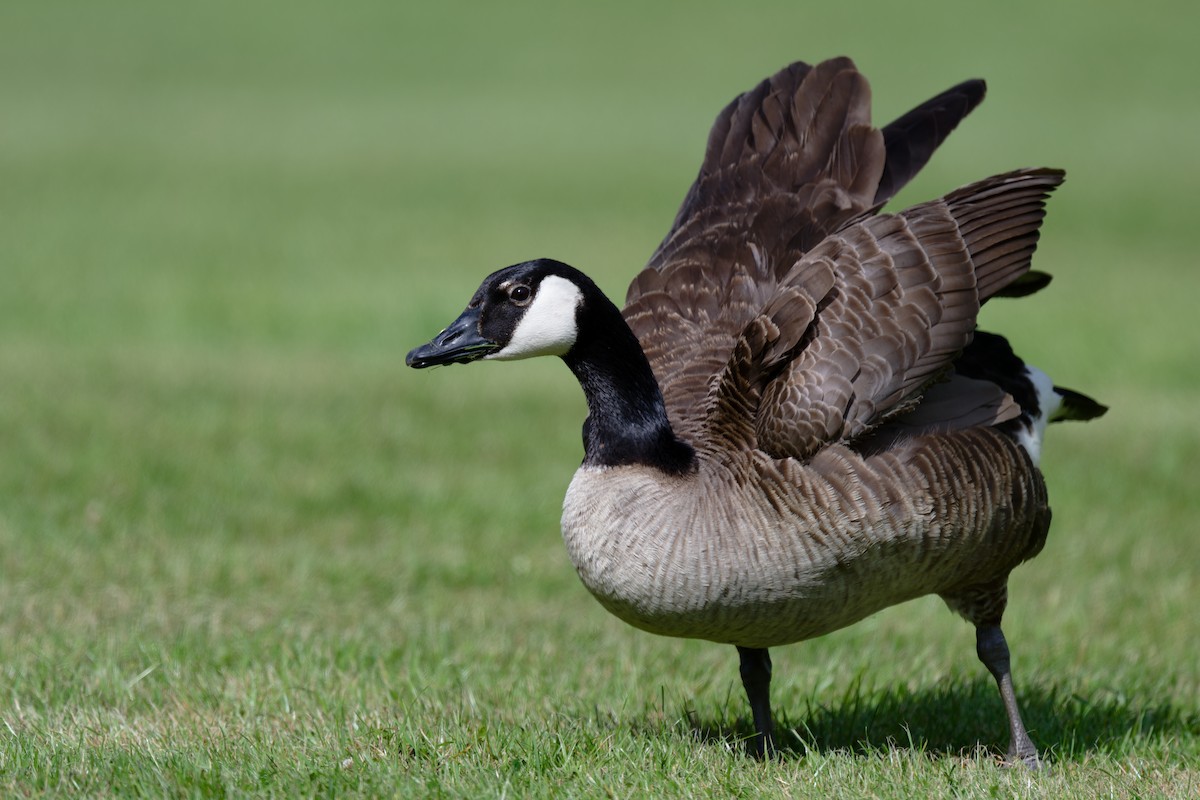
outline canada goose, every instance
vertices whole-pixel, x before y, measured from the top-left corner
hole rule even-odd
[[[775,750],[769,695],[770,648],[830,633],[891,605],[933,593],[976,627],[977,655],[998,683],[1010,726],[1009,763],[1040,764],[1018,710],[1001,622],[1010,570],[1042,549],[1051,516],[1037,463],[1046,421],[1095,418],[1107,409],[1081,394],[1061,389],[1016,357],[1002,337],[974,331],[980,304],[996,295],[1021,296],[1045,286],[1049,276],[1029,270],[1048,194],[1064,180],[1059,169],[1026,169],[992,177],[896,214],[877,214],[984,95],[983,81],[965,81],[879,130],[869,125],[869,85],[848,58],[792,64],[733,101],[716,119],[701,168],[667,236],[631,286],[622,312],[583,273],[543,258],[499,270],[485,279],[461,315],[435,338],[407,355],[410,367],[551,355],[561,357],[580,382],[590,409],[583,430],[585,456],[565,496],[561,532],[582,582],[610,612],[638,628],[665,635],[706,639],[736,645],[756,732],[747,747],[758,758]]]

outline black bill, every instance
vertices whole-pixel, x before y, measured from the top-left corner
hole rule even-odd
[[[415,348],[406,355],[406,365],[419,369],[433,366],[456,363],[468,363],[479,359],[500,349],[500,345],[483,338],[479,331],[479,309],[468,308],[459,317],[427,344]]]

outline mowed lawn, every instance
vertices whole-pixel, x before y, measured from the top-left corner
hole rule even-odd
[[[803,8],[794,3],[415,4],[74,3],[48,0],[0,5],[0,796],[413,796],[1200,797],[1200,425],[1200,276],[1195,251],[1197,13],[1190,4],[1055,6],[1025,1],[971,11],[955,3]],[[729,99],[790,60],[852,55],[872,81],[879,124],[965,77],[988,77],[991,94],[900,200],[914,203],[992,173],[1028,164],[1066,167],[1069,181],[1054,197],[1036,265],[1057,277],[1044,294],[987,308],[983,325],[1007,333],[1026,359],[1113,407],[1102,421],[1053,428],[1044,458],[1056,520],[1043,554],[1013,574],[1006,626],[1027,723],[1053,768],[1038,775],[996,766],[1008,736],[998,695],[975,655],[973,631],[932,598],[906,604],[822,639],[776,650],[773,695],[784,733],[785,758],[761,765],[739,755],[748,715],[732,647],[651,637],[612,619],[580,586],[557,534],[561,496],[581,455],[582,395],[568,372],[552,360],[411,372],[402,357],[455,316],[488,271],[535,256],[555,256],[588,271],[616,299],[664,233],[698,165],[711,119]]]

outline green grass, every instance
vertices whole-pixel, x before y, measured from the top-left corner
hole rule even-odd
[[[1195,797],[1200,791],[1200,662],[1195,616],[1200,558],[1200,340],[1190,202],[1199,179],[1193,7],[1013,3],[968,11],[959,5],[743,4],[375,4],[77,3],[49,1],[0,5],[0,796],[433,796]],[[1044,553],[1013,575],[1007,629],[1028,724],[1054,770],[1033,776],[994,765],[1006,735],[999,698],[974,657],[972,631],[930,598],[886,611],[849,630],[776,652],[775,707],[794,733],[781,763],[755,764],[735,754],[749,727],[732,648],[649,637],[610,618],[577,582],[556,531],[562,493],[579,458],[583,399],[567,372],[554,362],[410,372],[402,356],[455,315],[487,271],[547,254],[586,268],[616,298],[663,234],[697,166],[711,117],[733,95],[793,58],[817,59],[846,52],[871,76],[880,122],[968,75],[987,76],[992,94],[902,199],[913,202],[996,171],[1035,163],[1067,167],[1070,181],[1054,198],[1038,265],[1058,276],[1050,291],[985,312],[1033,363],[1113,406],[1102,422],[1054,429],[1045,463],[1057,520]]]

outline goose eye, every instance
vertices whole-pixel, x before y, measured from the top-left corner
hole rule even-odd
[[[509,297],[511,301],[518,304],[522,304],[528,301],[531,296],[531,289],[525,285],[516,285],[509,290]]]

